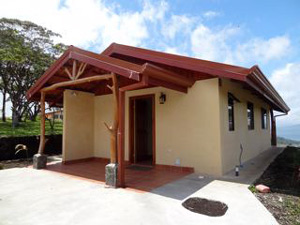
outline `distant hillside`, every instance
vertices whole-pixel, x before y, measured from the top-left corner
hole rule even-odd
[[[287,139],[293,140],[300,141],[300,124],[298,124],[296,125],[280,127],[277,127],[277,134],[279,137],[283,137]]]
[[[296,146],[300,146],[300,141],[297,141],[288,139],[281,137],[277,137],[277,143],[280,147],[280,145],[283,146],[281,145],[285,146],[289,145]]]

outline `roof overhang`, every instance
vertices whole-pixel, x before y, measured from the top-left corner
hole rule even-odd
[[[170,67],[192,71],[197,74],[205,74],[209,76],[205,78],[214,77],[230,79],[238,81],[242,83],[256,93],[263,99],[271,105],[273,109],[286,113],[290,110],[290,109],[281,97],[262,72],[258,66],[254,66],[249,69],[249,68],[240,67],[226,64],[213,62],[177,55],[154,51],[140,48],[112,43],[108,48],[103,51],[101,55],[104,55],[117,58],[125,57],[129,61],[133,61],[136,59],[142,60],[158,65],[164,65]],[[201,78],[196,78],[196,80],[201,79]]]
[[[88,70],[82,76],[86,78],[102,74],[113,73],[119,75],[119,81],[120,87],[133,84],[142,81],[146,83],[142,87],[149,87],[160,86],[186,93],[189,88],[198,80],[213,78],[221,78],[234,80],[239,82],[270,104],[273,109],[286,113],[290,110],[287,105],[259,68],[258,66],[254,66],[250,69],[236,66],[213,62],[177,55],[160,52],[144,49],[113,43],[104,51],[100,54],[95,53],[70,46],[60,58],[53,63],[50,67],[27,92],[27,98],[30,100],[39,100],[41,90],[54,84],[59,82],[68,81],[69,77],[64,73],[64,69],[70,66],[71,61],[77,61],[88,65]],[[93,93],[97,95],[107,94],[111,92],[107,87],[109,81],[104,81],[87,84],[83,84],[79,87],[72,87],[72,88]],[[54,104],[62,102],[64,88],[61,88],[46,96],[46,101]]]
[[[251,68],[251,71],[247,77],[246,82],[248,85],[254,89],[269,102],[270,102],[274,109],[281,112],[287,113],[291,110],[290,109],[282,98],[272,85],[264,75],[258,66],[256,65]]]
[[[70,46],[60,58],[53,63],[50,67],[37,81],[28,91],[26,96],[29,100],[43,88],[43,87],[47,86],[47,82],[58,72],[58,70],[65,66],[65,65],[70,59],[77,60],[81,62],[86,63],[90,65],[109,72],[115,73],[133,80],[140,81],[140,75],[141,67],[131,63],[124,61],[112,58],[107,56],[101,55],[80,49],[73,46]]]
[[[145,63],[142,65],[135,64],[108,56],[98,54],[80,49],[73,46],[70,46],[60,58],[53,63],[50,67],[27,92],[27,96],[28,100],[39,100],[40,96],[40,91],[48,89],[51,85],[62,82],[67,83],[64,87],[56,88],[55,92],[46,95],[46,101],[52,103],[61,103],[63,96],[63,89],[70,89],[72,81],[70,81],[68,76],[65,74],[63,69],[69,67],[72,71],[72,66],[69,65],[71,60],[89,65],[91,71],[94,67],[103,74],[112,73],[119,75],[123,79],[120,87],[137,82],[141,81],[143,76],[145,78],[142,80],[147,82],[147,87],[160,86],[186,93],[188,88],[194,84],[195,80],[191,78],[182,76],[176,73],[154,65],[149,63]],[[84,89],[84,87],[88,88],[88,91],[98,95],[107,94],[107,84],[104,83],[104,85],[94,84],[94,87],[90,84],[89,88],[86,84],[80,87]],[[90,80],[89,77],[96,76],[96,72],[84,74],[85,78],[82,80]],[[74,84],[72,88],[78,88]],[[106,92],[102,90],[106,88]],[[102,75],[97,73],[97,76]]]

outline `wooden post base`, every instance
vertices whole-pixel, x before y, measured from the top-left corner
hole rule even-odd
[[[105,168],[105,178],[106,186],[108,187],[117,188],[118,183],[117,180],[118,168],[118,164],[116,163],[109,163],[111,164],[107,164]]]
[[[36,169],[41,169],[46,168],[47,164],[47,156],[43,154],[35,154],[33,157],[33,168]]]

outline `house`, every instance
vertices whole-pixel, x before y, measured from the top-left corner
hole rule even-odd
[[[63,112],[62,110],[58,110],[56,111],[50,111],[45,113],[45,117],[48,119],[50,119],[63,120]]]
[[[32,101],[41,101],[42,106],[47,102],[52,105],[64,108],[63,157],[64,162],[94,157],[109,158],[118,163],[118,175],[120,186],[124,185],[124,168],[126,163],[181,168],[205,174],[221,175],[231,170],[238,165],[242,146],[242,162],[251,159],[276,144],[276,124],[274,110],[286,114],[290,109],[261,71],[258,66],[246,68],[149,50],[112,43],[101,55],[71,46],[40,78],[28,91],[27,98]],[[109,125],[104,126],[104,123],[118,125],[118,133],[108,132]],[[40,154],[44,146],[43,138],[44,132],[42,128],[41,135]],[[112,80],[112,76],[116,76],[117,88]],[[118,152],[109,151],[116,147]],[[112,92],[114,86],[117,92]],[[114,142],[117,137],[118,145]]]

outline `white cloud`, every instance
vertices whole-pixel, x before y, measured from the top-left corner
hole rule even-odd
[[[207,19],[212,19],[221,15],[219,12],[213,11],[208,11],[204,13],[203,12],[203,17]]]
[[[204,25],[205,24],[200,24],[191,34],[191,49],[194,56],[204,59],[241,65],[248,66],[259,63],[267,63],[273,60],[277,60],[289,54],[291,47],[289,36],[277,36],[269,39],[255,38],[251,38],[244,42],[238,42],[236,39],[244,33],[243,29],[239,27],[234,27],[230,25],[224,27],[220,29],[214,29]]]
[[[141,13],[144,18],[149,20],[153,22],[157,21],[158,20],[162,20],[165,16],[165,14],[169,7],[167,3],[168,2],[162,1],[161,0],[158,4],[154,5],[149,1],[144,1],[144,7],[142,13]]]
[[[162,24],[162,32],[163,36],[168,37],[166,38],[172,39],[179,33],[182,35],[186,35],[190,33],[193,25],[195,21],[195,19],[187,16],[185,15],[172,15],[169,21],[164,21],[164,24]]]
[[[62,41],[67,44],[71,44],[86,48],[93,46],[100,50],[107,46],[112,42],[117,42],[130,45],[141,45],[142,41],[149,37],[149,31],[146,24],[148,22],[155,22],[163,18],[168,6],[164,1],[155,4],[145,1],[142,10],[133,12],[131,11],[125,11],[117,12],[114,7],[110,7],[100,0],[87,0],[83,1],[73,0],[66,0],[63,7],[59,7],[60,0],[50,0],[46,1],[32,0],[25,1],[21,0],[13,0],[7,1],[1,0],[0,17],[17,18],[23,20],[28,20],[44,26],[54,31],[59,33],[63,36]]]
[[[283,126],[290,125],[300,124],[300,91],[299,87],[300,81],[300,62],[295,63],[290,63],[286,64],[283,68],[280,68],[274,71],[270,79],[271,82],[279,93],[287,103],[291,110],[288,116],[278,117],[278,121],[279,125]]]
[[[236,50],[236,54],[238,61],[242,61],[243,62],[248,60],[249,56],[258,61],[268,62],[269,61],[275,59],[279,59],[284,56],[288,54],[290,50],[290,41],[288,37],[286,36],[278,36],[266,40],[258,38],[256,38],[252,39],[245,43],[239,45]]]
[[[189,54],[187,54],[183,49],[185,48],[181,47],[183,48],[179,47],[168,47],[168,46],[162,51],[164,52],[172,54],[187,56],[189,56]]]
[[[149,0],[143,1],[143,9],[134,11],[130,10],[120,10],[116,4],[112,4],[99,0],[87,0],[83,1],[75,0],[66,0],[62,7],[59,0],[12,0],[8,1],[4,0],[0,0],[0,17],[17,18],[23,20],[29,20],[46,27],[62,35],[62,42],[85,48],[91,48],[95,51],[101,51],[111,43],[116,42],[130,45],[146,47],[151,44],[153,48],[168,49],[176,48],[178,52],[186,52],[193,56],[209,60],[246,65],[253,64],[259,62],[267,63],[272,60],[276,60],[287,55],[290,49],[290,39],[286,36],[279,36],[268,39],[255,38],[249,39],[241,43],[234,41],[244,32],[242,28],[229,25],[219,28],[209,27],[202,23],[200,17],[191,17],[186,15],[172,14],[168,14],[169,6],[164,0],[154,3]],[[214,11],[208,11],[203,14],[203,17],[212,18],[220,14]]]
[[[245,38],[241,41],[240,37],[245,35],[245,29],[241,27],[235,27],[230,24],[222,27],[216,27],[208,26],[202,22],[200,17],[191,17],[187,15],[174,14],[170,13],[168,4],[163,0],[153,3],[149,0],[144,0],[142,9],[133,11],[122,9],[116,4],[111,5],[110,1],[94,0],[66,0],[62,7],[59,0],[0,0],[0,17],[16,18],[22,20],[28,20],[48,28],[62,35],[62,42],[85,48],[91,48],[95,51],[101,51],[111,43],[116,42],[136,46],[150,46],[154,49],[176,54],[190,55],[204,59],[247,66],[254,64],[268,63],[273,60],[278,60],[288,55],[291,49],[291,43],[288,35],[276,36],[266,39],[256,37],[252,38]],[[290,117],[299,121],[300,110],[296,105],[300,105],[295,94],[296,86],[297,73],[300,74],[299,63],[295,63],[273,72],[272,81],[293,108]],[[203,14],[201,18],[210,19],[220,15],[218,12],[208,11]],[[288,81],[282,77],[290,77]]]
[[[196,57],[204,59],[224,62],[228,62],[228,63],[232,62],[232,51],[231,46],[229,42],[231,38],[239,33],[239,29],[234,27],[230,26],[225,27],[219,30],[213,30],[206,26],[201,24],[192,32],[191,37],[191,49],[193,53]]]

